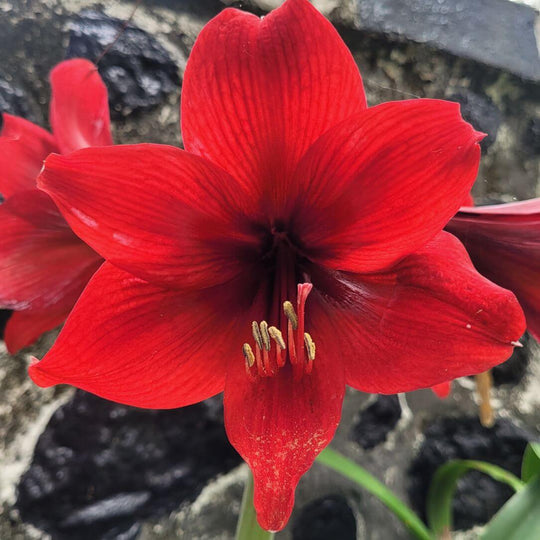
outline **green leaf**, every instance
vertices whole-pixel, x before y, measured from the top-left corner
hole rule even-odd
[[[466,460],[452,460],[438,468],[431,483],[428,495],[426,511],[429,525],[438,537],[448,535],[452,527],[452,503],[454,494],[458,481],[463,475],[472,470],[476,470],[484,473],[496,480],[507,484],[516,491],[520,490],[524,485],[518,478],[509,472],[497,466],[482,461]]]
[[[522,464],[521,477],[524,482],[528,482],[535,476],[540,474],[540,443],[529,443],[525,451],[523,458]]]
[[[274,538],[274,533],[265,530],[260,527],[257,522],[255,509],[253,503],[253,491],[254,493],[253,477],[250,470],[247,477],[241,507],[236,533],[235,540],[270,540]]]
[[[480,540],[536,540],[540,539],[540,476],[537,476],[507,502],[489,523],[480,537]]]
[[[396,496],[383,484],[366,470],[339,453],[327,448],[317,457],[317,461],[323,464],[353,481],[371,493],[390,509],[402,522],[413,535],[422,540],[433,540],[433,536],[419,517],[404,503]]]

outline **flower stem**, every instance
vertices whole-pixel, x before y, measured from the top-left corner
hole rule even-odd
[[[494,424],[494,413],[491,404],[491,400],[492,376],[490,370],[482,373],[475,375],[476,386],[479,397],[479,416],[481,424],[485,427],[492,427]]]
[[[352,480],[374,495],[396,515],[413,535],[422,540],[433,540],[434,536],[416,514],[404,503],[397,497],[383,484],[366,470],[342,455],[328,448],[318,456],[317,461]]]
[[[253,496],[254,490],[253,477],[251,472],[248,468],[248,476],[246,480],[241,507],[236,533],[235,540],[270,540],[274,538],[274,533],[262,529],[257,522],[255,509],[253,503]]]

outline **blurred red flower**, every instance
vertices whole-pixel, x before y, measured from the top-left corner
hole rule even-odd
[[[471,197],[469,201],[470,206],[462,207],[446,228],[463,242],[476,269],[483,275],[500,286],[510,290],[515,294],[525,314],[528,332],[540,341],[540,198],[513,203],[479,207],[473,207],[474,203]],[[441,398],[447,397],[451,390],[451,383],[447,382],[432,388],[436,395]]]
[[[523,314],[513,294],[494,285],[475,271],[460,241],[442,229],[458,209],[477,175],[480,135],[461,119],[458,104],[432,100],[401,101],[367,108],[361,79],[353,58],[333,27],[305,0],[290,0],[263,19],[232,9],[225,10],[203,29],[189,59],[183,86],[182,128],[186,151],[156,144],[83,149],[68,156],[49,156],[38,184],[53,197],[73,230],[107,260],[85,290],[51,351],[29,371],[36,384],[44,386],[65,382],[115,401],[148,408],[171,408],[192,404],[224,391],[225,422],[229,439],[254,471],[255,503],[260,524],[268,530],[280,530],[290,517],[296,483],[333,436],[339,421],[346,384],[365,392],[392,393],[432,386],[459,376],[480,372],[507,359],[524,329]]]
[[[478,207],[462,207],[446,228],[463,242],[477,270],[483,275],[495,283],[514,292],[525,314],[528,330],[536,339],[540,341],[540,198],[520,202]]]
[[[36,188],[36,180],[45,159],[52,152],[65,154],[84,147],[112,144],[109,123],[107,91],[94,65],[85,59],[74,59],[59,63],[50,73],[52,92],[50,107],[50,119],[52,134],[28,121],[8,114],[2,114],[3,122],[0,134],[0,192],[6,200],[0,207],[0,228],[2,235],[0,246],[0,307],[16,310],[6,325],[5,340],[9,352],[13,353],[35,341],[42,333],[59,325],[64,321],[90,278],[104,260],[74,234],[48,195]]]

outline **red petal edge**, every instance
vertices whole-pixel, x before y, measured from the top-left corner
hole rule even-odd
[[[311,302],[320,304],[319,312],[327,313],[329,324],[322,328],[335,343],[340,357],[346,366],[347,384],[365,392],[390,394],[431,387],[459,377],[483,372],[509,358],[517,341],[526,329],[523,313],[514,295],[490,282],[475,271],[464,248],[454,236],[443,232],[438,235],[421,250],[405,259],[392,271],[371,276],[333,274],[332,278],[333,296],[328,297],[312,294]],[[325,291],[327,277],[313,276],[314,287]]]
[[[61,153],[68,153],[85,147],[110,145],[113,143],[110,128],[109,110],[107,90],[94,64],[86,59],[71,59],[59,63],[51,72],[50,77],[52,92],[50,107],[50,120],[53,132],[58,142]]]
[[[186,150],[204,157],[226,170],[242,184],[254,188],[268,204],[279,204],[287,195],[287,186],[296,165],[309,146],[323,133],[348,116],[367,108],[360,74],[351,54],[335,29],[307,0],[288,0],[281,6],[262,18],[234,9],[226,9],[206,25],[196,41],[186,67],[182,93],[182,132]]]
[[[44,159],[51,153],[57,151],[57,146],[54,138],[50,133],[36,125],[24,119],[3,113],[2,118],[2,129],[0,133],[0,192],[5,199],[18,192],[36,188],[36,179],[43,165]]]
[[[54,345],[43,359],[30,367],[29,374],[37,385],[46,386],[63,383],[72,385],[113,401],[140,407],[159,409],[174,408],[196,403],[222,391],[225,379],[226,359],[238,354],[242,363],[240,329],[249,328],[252,316],[239,300],[236,287],[217,288],[198,294],[179,294],[142,281],[106,262],[94,276],[81,296]],[[238,307],[237,311],[231,311],[231,306]]]
[[[249,465],[253,473],[255,490],[254,503],[259,524],[267,530],[278,531],[286,525],[294,505],[294,492],[299,479],[311,466],[315,458],[330,442],[339,423],[345,387],[343,365],[333,353],[335,349],[333,341],[327,342],[318,327],[314,325],[309,329],[317,339],[317,354],[312,373],[304,376],[299,380],[294,380],[289,365],[285,366],[276,376],[252,381],[246,375],[243,357],[238,353],[230,359],[224,395],[225,424],[229,440]]]
[[[419,99],[382,104],[348,119],[322,136],[309,150],[298,167],[295,184],[298,188],[297,200],[291,196],[290,212],[295,221],[296,230],[311,258],[324,266],[356,273],[370,273],[388,268],[423,245],[437,234],[457,211],[476,178],[480,158],[479,135],[461,117],[458,104],[443,101]]]

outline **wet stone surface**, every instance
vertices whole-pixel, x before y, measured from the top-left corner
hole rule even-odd
[[[430,483],[437,468],[450,459],[480,459],[500,466],[519,476],[521,467],[522,456],[528,441],[538,440],[538,436],[516,426],[508,420],[498,420],[493,428],[489,429],[481,426],[477,418],[473,417],[452,418],[448,417],[435,420],[424,432],[425,439],[409,470],[410,485],[409,495],[416,511],[424,516],[426,498]],[[510,488],[478,472],[471,472],[459,482],[454,499],[454,528],[461,530],[468,529],[475,525],[486,523],[514,492]]]
[[[318,499],[310,503],[300,510],[292,528],[292,539],[295,540],[357,540],[357,532],[356,519],[353,511],[347,499],[340,495],[330,495],[325,497]]]
[[[31,465],[20,481],[16,506],[24,520],[60,539],[86,539],[117,538],[120,533],[128,538],[135,537],[129,531],[136,531],[141,520],[165,514],[196,497],[210,479],[235,467],[241,460],[227,441],[222,423],[220,401],[214,400],[177,410],[163,411],[149,411],[117,405],[78,390],[73,399],[56,412],[38,441]]]
[[[352,440],[359,444],[364,450],[369,450],[384,442],[389,434],[395,427],[401,417],[401,407],[397,396],[393,395],[381,395],[376,398],[375,402],[370,405],[360,413],[357,421],[352,428],[350,436]]]
[[[93,10],[84,10],[70,22],[70,34],[66,58],[81,57],[96,61],[108,46],[107,53],[99,60],[98,69],[108,88],[111,111],[113,115],[126,115],[134,111],[150,108],[160,104],[168,94],[177,90],[180,84],[178,67],[166,49],[153,37],[145,31],[130,24],[124,30],[124,21],[114,18]],[[115,43],[111,46],[120,30],[122,33]]]

